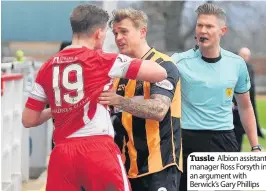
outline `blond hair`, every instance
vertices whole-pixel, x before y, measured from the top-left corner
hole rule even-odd
[[[127,18],[131,20],[137,29],[138,28],[143,27],[147,28],[148,21],[148,17],[144,12],[140,10],[136,10],[132,8],[125,8],[123,9],[118,9],[113,11],[112,14],[111,20],[109,22],[109,27],[112,28],[113,23],[116,23],[121,21]]]
[[[226,14],[224,10],[225,9],[223,9],[216,5],[211,3],[207,3],[200,5],[195,12],[197,13],[198,17],[202,14],[210,15],[214,15],[219,19],[223,21],[225,24],[226,22]]]

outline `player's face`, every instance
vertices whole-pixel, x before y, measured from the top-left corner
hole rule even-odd
[[[127,18],[119,22],[113,23],[113,33],[115,37],[115,41],[120,53],[130,56],[134,55],[134,52],[138,51],[139,47],[139,45],[143,37],[143,34],[142,29],[140,29],[134,26],[134,23],[129,19]]]
[[[221,37],[226,33],[227,28],[221,20],[214,15],[208,15],[202,14],[198,16],[196,27],[196,32],[197,42],[200,44],[198,45],[202,48],[207,48],[207,49],[219,46]],[[201,37],[208,38],[202,42],[199,42],[199,40]]]

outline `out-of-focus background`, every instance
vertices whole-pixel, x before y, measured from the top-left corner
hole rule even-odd
[[[1,111],[2,165],[2,190],[44,190],[47,159],[51,150],[51,139],[53,128],[51,121],[37,128],[29,129],[23,129],[20,121],[22,108],[32,84],[35,75],[39,68],[49,57],[58,52],[63,44],[71,41],[71,29],[69,21],[69,17],[74,7],[82,3],[94,4],[102,7],[110,13],[117,8],[133,7],[145,11],[149,17],[148,32],[148,41],[151,46],[169,55],[187,50],[195,46],[194,33],[196,18],[195,10],[201,4],[206,1],[82,1],[2,1],[1,20],[1,63],[2,77],[1,89],[3,88]],[[251,51],[251,63],[255,71],[256,99],[259,122],[266,137],[266,11],[265,12],[266,2],[240,1],[214,1],[220,6],[226,10],[228,31],[222,41],[222,47],[235,53],[242,47],[248,47]],[[111,30],[109,29],[103,50],[112,51],[117,51]],[[243,151],[249,151],[249,145],[245,136],[243,144]],[[21,75],[10,77],[4,76],[13,73],[20,73]],[[266,139],[260,139],[261,144],[266,148]]]
[[[8,57],[13,57],[18,49],[22,49],[25,55],[33,58],[39,61],[44,61],[59,50],[62,41],[71,41],[71,28],[69,22],[69,17],[73,7],[81,3],[89,3],[101,6],[110,12],[116,8],[132,7],[143,10],[149,15],[148,40],[149,44],[161,51],[166,52],[170,55],[175,51],[183,51],[194,47],[194,31],[196,19],[195,9],[204,1],[126,1],[108,1],[104,2],[100,1],[78,1],[74,2],[70,1],[64,2],[54,1],[2,1],[2,27],[1,58],[2,62],[8,61]],[[240,1],[214,1],[227,11],[227,25],[229,29],[222,41],[222,45],[225,49],[236,52],[243,46],[248,47],[252,52],[252,63],[255,67],[256,77],[257,92],[262,93],[266,92],[265,88],[266,84],[265,77],[266,79],[266,37],[265,33],[266,29],[266,12],[264,7],[266,2]],[[117,50],[114,44],[113,37],[110,31],[104,48],[113,51]]]

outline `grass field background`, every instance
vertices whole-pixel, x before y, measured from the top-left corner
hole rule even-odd
[[[257,110],[258,114],[259,122],[264,134],[265,139],[259,138],[259,143],[263,146],[265,153],[266,151],[266,96],[257,96],[256,102],[257,106]],[[242,147],[242,151],[246,152],[250,152],[250,146],[246,135],[245,134]]]

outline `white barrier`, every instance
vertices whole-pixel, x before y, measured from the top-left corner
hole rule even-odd
[[[29,175],[30,157],[30,145],[29,141],[30,133],[30,129],[28,128],[23,128],[22,131],[22,138],[21,143],[22,147],[21,150],[22,155],[21,157],[21,161],[22,167],[21,165],[22,177],[22,181],[23,181],[27,182],[29,179]],[[28,95],[28,93],[23,92],[23,106],[25,105],[26,99]]]
[[[12,72],[12,68],[13,64],[11,63],[1,63],[1,70],[3,70],[7,73],[11,73]]]
[[[25,128],[21,125],[20,134],[21,138],[20,143],[21,145],[19,151],[14,153],[20,152],[20,156],[16,158],[19,160],[21,159],[21,164],[20,168],[21,172],[21,180],[27,182],[31,178],[36,178],[46,169],[47,165],[46,161],[47,157],[51,151],[51,142],[53,127],[52,121],[51,120],[38,127],[29,129]],[[5,101],[8,104],[12,103],[15,99],[22,101],[22,110],[28,97],[28,93],[31,89],[33,83],[35,79],[36,72],[38,71],[42,64],[42,62],[28,61],[24,63],[1,63],[1,68],[8,72],[14,73],[15,72],[19,73],[23,75],[23,87],[22,94],[17,94],[17,90],[15,86],[11,83],[5,83],[5,91],[12,90],[13,94],[17,95]],[[15,112],[14,115],[15,117],[19,117],[19,123],[21,123],[21,117],[21,113]],[[11,128],[16,128],[13,126],[18,126],[14,123],[10,124]],[[1,118],[1,127],[3,127],[3,121]],[[2,115],[3,113],[3,104],[2,105]],[[3,97],[1,102],[3,103]]]
[[[3,70],[7,73],[19,73],[23,75],[23,86],[22,95],[18,98],[22,99],[22,108],[25,104],[27,96],[28,98],[28,93],[24,92],[30,89],[31,84],[30,84],[28,83],[28,79],[29,77],[33,78],[35,71],[31,60],[26,62],[22,63],[10,62],[12,63],[1,63],[1,70]],[[30,129],[22,128],[21,131],[21,150],[20,148],[21,155],[19,159],[21,160],[21,175],[22,181],[27,181],[29,180],[29,176],[30,156],[29,157],[30,150],[29,145]],[[8,89],[13,87],[9,87],[9,83],[7,83],[5,87]],[[15,89],[13,89],[13,93],[15,93]],[[10,102],[12,103],[12,100],[8,100]],[[21,116],[19,116],[20,118],[20,122],[21,120]],[[31,81],[31,82],[35,79],[32,79]]]
[[[23,75],[19,74],[6,74],[1,76],[1,81],[3,86],[1,86],[1,91],[3,88],[1,99],[1,135],[2,151],[1,155],[2,161],[2,169],[1,173],[2,177],[1,181],[2,189],[4,191],[21,191],[21,149],[22,129],[23,127],[21,121],[22,108],[23,90]]]

